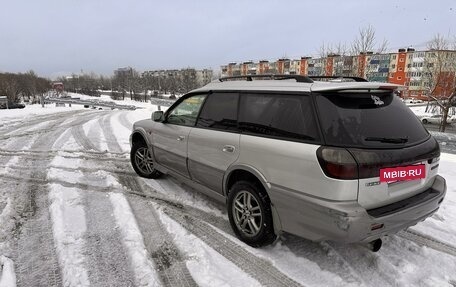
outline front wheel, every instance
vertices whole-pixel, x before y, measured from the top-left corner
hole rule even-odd
[[[428,120],[426,119],[424,119],[422,120],[423,124],[427,124],[428,122]]]
[[[161,176],[162,174],[161,172],[155,169],[153,159],[150,151],[145,143],[135,143],[131,149],[130,157],[132,165],[135,171],[138,175],[142,177],[155,179]]]
[[[231,226],[238,238],[247,244],[253,247],[259,247],[271,244],[277,237],[274,232],[270,200],[262,187],[255,183],[247,181],[239,181],[234,184],[230,190],[228,198],[228,213]]]

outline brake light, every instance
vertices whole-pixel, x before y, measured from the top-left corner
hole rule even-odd
[[[327,147],[321,146],[317,151],[317,157],[319,161],[321,167],[324,173],[329,177],[337,179],[358,179],[358,166],[355,160],[351,154],[347,150],[343,148]]]

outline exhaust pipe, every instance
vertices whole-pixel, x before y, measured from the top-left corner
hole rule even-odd
[[[379,251],[382,245],[382,241],[381,239],[377,239],[377,240],[372,241],[367,244],[367,246],[372,252],[376,252]]]

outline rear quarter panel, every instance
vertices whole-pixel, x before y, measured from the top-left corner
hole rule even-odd
[[[247,135],[241,135],[240,140],[240,153],[238,163],[245,165],[252,166],[260,172],[266,179],[269,184],[275,186],[311,196],[332,200],[356,200],[358,192],[358,180],[338,180],[329,178],[324,174],[319,165],[316,154],[319,145],[260,137]],[[276,195],[269,195],[273,198]]]

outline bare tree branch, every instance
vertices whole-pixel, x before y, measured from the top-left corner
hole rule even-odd
[[[356,54],[363,53],[375,50],[374,49],[375,41],[375,30],[373,26],[369,24],[367,27],[361,28],[359,29],[359,33],[357,38],[353,41],[351,48],[352,48],[352,52],[355,56]]]

